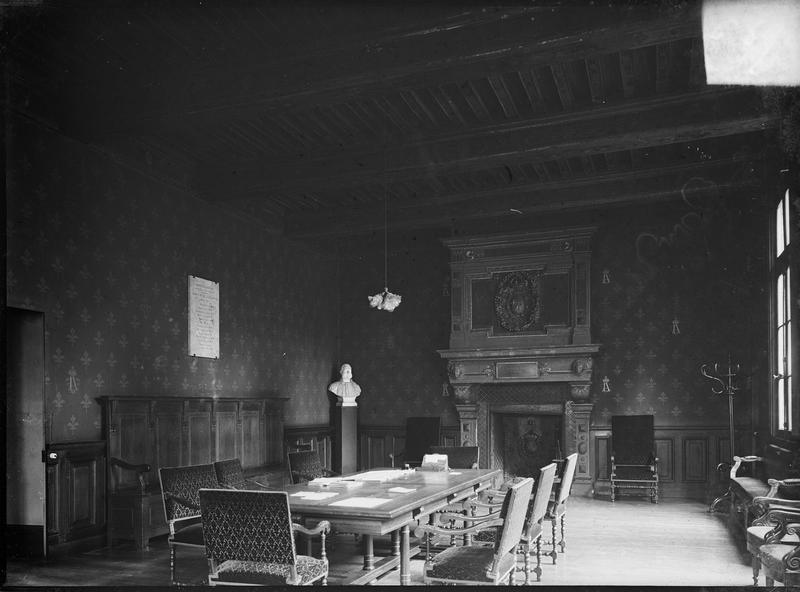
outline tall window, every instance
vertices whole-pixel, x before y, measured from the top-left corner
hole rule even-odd
[[[797,241],[793,241],[794,232],[791,220],[790,192],[788,189],[776,207],[774,234],[773,284],[774,292],[773,338],[774,412],[774,427],[778,434],[790,435],[796,428],[794,424],[795,411],[793,407],[793,371],[794,367],[792,341],[794,331],[792,313],[792,297],[793,287],[791,273],[793,254],[798,248]]]

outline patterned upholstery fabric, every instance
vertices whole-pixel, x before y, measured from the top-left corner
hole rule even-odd
[[[490,583],[494,581],[486,574],[491,570],[494,559],[494,552],[492,548],[479,546],[469,546],[465,547],[449,547],[436,556],[426,574],[427,578],[435,580],[450,580],[479,583]],[[499,573],[507,573],[516,565],[516,556],[512,553],[504,556],[500,563]]]
[[[277,564],[248,561],[238,561],[230,560],[221,564],[218,568],[214,579],[223,582],[233,582],[257,585],[281,585],[291,581],[291,566]],[[327,574],[328,566],[326,561],[306,556],[298,555],[296,568],[299,581],[297,585],[308,585],[320,579]]]
[[[325,476],[326,472],[322,464],[317,451],[306,451],[292,452],[288,453],[288,462],[292,483],[298,483],[308,481],[316,478]]]
[[[213,465],[208,464],[179,467],[163,467],[159,470],[164,501],[165,511],[167,521],[171,522],[177,519],[200,516],[198,491],[202,488],[214,488],[218,487],[217,477]],[[195,508],[188,507],[167,495],[172,494],[190,502]]]
[[[448,466],[451,468],[458,468],[467,469],[477,467],[479,460],[479,446],[432,446],[429,451],[434,454],[446,454],[448,457]]]
[[[211,564],[218,566],[210,575],[211,579],[249,583],[308,583],[328,576],[328,560],[296,555],[288,497],[286,492],[215,489],[202,489],[199,493],[207,555]],[[292,568],[297,571],[300,582],[292,582]]]
[[[426,583],[454,583],[499,584],[516,570],[516,549],[521,537],[533,486],[533,479],[526,478],[510,487],[509,491],[504,497],[499,517],[504,519],[494,546],[452,546],[426,562],[424,578]]]

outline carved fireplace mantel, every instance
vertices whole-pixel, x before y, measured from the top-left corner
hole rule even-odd
[[[460,421],[462,444],[478,445],[488,452],[480,457],[489,466],[503,462],[495,449],[500,440],[495,432],[503,422],[501,416],[529,416],[535,424],[535,416],[561,415],[563,453],[579,452],[576,481],[590,479],[589,426],[592,407],[590,399],[594,358],[601,345],[592,343],[590,331],[590,271],[592,226],[536,232],[443,240],[450,251],[451,289],[451,321],[450,348],[437,351],[447,363],[448,379],[453,388]]]

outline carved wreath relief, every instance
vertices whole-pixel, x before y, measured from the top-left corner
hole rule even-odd
[[[502,327],[509,331],[524,331],[532,328],[539,322],[540,314],[539,281],[539,273],[518,271],[502,275],[494,299],[496,317]]]

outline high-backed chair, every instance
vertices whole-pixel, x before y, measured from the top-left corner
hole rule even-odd
[[[448,456],[448,467],[456,469],[477,469],[479,464],[479,454],[480,448],[477,446],[437,446],[430,446],[429,452],[433,454],[443,454]]]
[[[767,544],[800,545],[800,538],[796,532],[781,532],[778,524],[770,521],[769,510],[773,508],[785,508],[789,510],[795,510],[800,516],[800,500],[796,499],[783,497],[789,493],[795,493],[800,485],[800,479],[777,480],[769,479],[770,495],[754,497],[752,506],[759,515],[752,521],[752,525],[747,528],[746,535],[747,550],[751,555],[751,560],[754,586],[758,586],[758,580],[761,563],[759,557],[759,551],[763,545]]]
[[[516,553],[525,524],[525,520],[533,486],[533,478],[524,478],[510,487],[499,510],[483,516],[471,518],[469,526],[458,528],[444,528],[437,525],[421,524],[415,528],[415,536],[427,536],[427,557],[424,567],[424,583],[429,584],[474,585],[499,585],[503,583],[513,584],[516,570]],[[498,529],[495,544],[489,545],[450,546],[433,558],[430,552],[430,538],[435,535],[467,535],[493,528]],[[443,514],[443,520],[448,520],[447,516]]]
[[[420,466],[423,456],[434,446],[439,445],[441,433],[441,417],[408,417],[406,421],[405,449],[397,453],[390,453],[391,464],[393,468],[398,462],[414,467]]]
[[[649,495],[653,503],[658,503],[658,460],[655,453],[654,436],[654,417],[650,415],[633,415],[629,416],[611,416],[611,502],[615,501],[616,495],[622,490],[632,490]]]
[[[241,462],[239,458],[233,459],[221,460],[213,463],[218,483],[222,488],[237,489],[243,489],[266,490],[270,487],[255,480],[245,478]]]
[[[291,482],[295,484],[309,481],[319,477],[324,477],[337,475],[323,466],[318,453],[316,450],[290,452],[287,454],[288,462],[288,466]]]
[[[781,582],[785,587],[800,586],[800,544],[785,544],[782,540],[788,535],[797,535],[800,531],[800,512],[795,508],[780,506],[772,506],[767,512],[764,519],[767,523],[776,525],[759,549],[758,558],[764,572],[766,586],[772,587],[775,581]]]
[[[209,585],[307,585],[319,582],[327,583],[328,565],[325,546],[325,536],[330,527],[328,521],[321,521],[312,530],[291,522],[288,492],[217,489],[202,489],[199,493],[203,531],[209,565]],[[319,559],[306,555],[296,555],[294,532],[321,537],[321,555]]]
[[[556,467],[555,463],[551,463],[540,469],[536,487],[530,501],[526,517],[526,522],[520,540],[520,550],[524,555],[525,584],[530,585],[532,572],[536,574],[536,581],[541,581],[541,541],[544,527],[544,523],[554,484]],[[496,531],[490,530],[484,530],[473,537],[477,545],[496,541]],[[504,496],[493,495],[493,504],[489,504],[489,508],[504,500]],[[536,567],[531,569],[530,559],[531,553],[535,548],[536,558]],[[485,505],[478,502],[468,502],[465,506],[470,505],[476,506]]]
[[[549,555],[553,560],[554,565],[557,560],[556,542],[557,532],[557,523],[560,523],[560,539],[557,544],[563,554],[566,546],[565,528],[566,503],[571,491],[577,463],[578,453],[573,453],[567,457],[561,477],[557,488],[548,505],[547,513],[545,519],[551,522],[552,530],[552,539],[551,537],[552,549]]]
[[[218,488],[216,473],[212,464],[203,464],[180,467],[163,467],[159,469],[159,475],[166,521],[169,528],[168,543],[170,551],[170,579],[175,584],[175,570],[176,548],[181,547],[200,549],[204,548],[204,542],[200,517],[199,490],[203,488]]]

